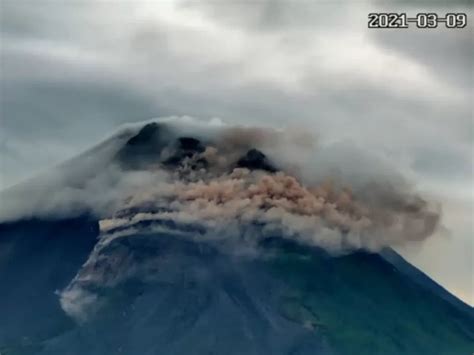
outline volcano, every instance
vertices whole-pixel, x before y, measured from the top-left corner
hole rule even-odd
[[[474,349],[474,311],[396,253],[391,246],[400,240],[420,240],[433,233],[438,217],[421,197],[388,190],[367,193],[364,189],[313,188],[297,176],[288,176],[288,167],[268,150],[267,135],[258,130],[210,128],[211,133],[191,124],[177,124],[159,121],[124,129],[93,149],[45,174],[1,192],[0,230],[0,354],[90,355],[271,354],[470,354]]]

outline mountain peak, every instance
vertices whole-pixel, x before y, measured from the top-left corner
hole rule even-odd
[[[208,139],[204,140],[191,136],[183,136],[179,135],[171,129],[164,123],[160,123],[153,122],[145,125],[139,130],[137,134],[131,137],[117,153],[116,159],[123,168],[128,169],[146,170],[151,166],[160,165],[166,169],[177,168],[184,164],[187,160],[192,159],[198,161],[201,166],[208,166],[209,162],[204,153],[208,150],[216,150],[218,155],[224,155],[227,150],[225,144],[221,142],[219,147],[212,137]],[[267,157],[264,153],[254,147],[250,147],[247,151],[242,151],[233,162],[229,162],[228,169],[230,170],[234,167],[245,168],[249,170],[261,170],[273,173],[277,171],[274,165]]]

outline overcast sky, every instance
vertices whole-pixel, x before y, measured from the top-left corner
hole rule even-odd
[[[203,118],[217,117],[229,122],[302,127],[315,133],[323,141],[349,140],[384,155],[414,180],[418,188],[443,202],[444,224],[448,231],[434,237],[421,247],[401,252],[445,286],[468,302],[473,303],[473,170],[473,9],[469,2],[418,2],[416,6],[403,1],[384,2],[334,1],[281,2],[277,1],[149,2],[101,1],[89,2],[1,0],[0,188],[9,186],[75,155],[98,141],[122,123],[169,115],[187,115]],[[419,12],[468,12],[468,26],[464,29],[437,29],[379,30],[367,28],[367,13],[376,11]]]

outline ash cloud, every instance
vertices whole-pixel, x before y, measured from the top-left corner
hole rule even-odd
[[[103,220],[104,232],[135,227],[145,220],[150,224],[171,221],[175,224],[199,225],[208,230],[223,230],[226,237],[238,238],[247,225],[255,224],[263,226],[262,236],[278,233],[285,237],[325,248],[334,252],[345,252],[360,248],[375,250],[388,246],[402,245],[411,241],[422,241],[434,233],[440,221],[440,207],[417,194],[404,178],[386,163],[348,143],[317,146],[309,136],[297,131],[259,127],[235,127],[216,121],[209,123],[186,117],[173,117],[125,127],[96,147],[39,178],[1,193],[0,222],[34,217],[57,218],[91,212]]]
[[[215,177],[193,177],[193,181],[179,180],[175,183],[147,188],[130,199],[124,210],[118,212],[118,218],[107,219],[102,225],[104,232],[136,226],[145,221],[150,222],[171,220],[177,223],[202,225],[213,231],[219,230],[215,238],[229,237],[240,238],[249,224],[257,224],[263,226],[262,234],[256,233],[256,238],[264,238],[269,235],[277,235],[324,248],[329,251],[339,253],[361,248],[375,251],[387,246],[402,245],[410,241],[421,241],[433,234],[439,222],[440,216],[437,206],[429,203],[416,194],[398,191],[394,187],[372,184],[355,193],[348,187],[339,188],[329,181],[318,185],[305,186],[295,177],[282,172],[273,173],[263,170],[254,171],[244,168],[234,168],[232,172]],[[150,214],[146,210],[156,211]]]

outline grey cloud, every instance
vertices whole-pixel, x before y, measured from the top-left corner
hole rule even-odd
[[[466,88],[472,88],[473,84],[473,77],[472,73],[474,68],[472,59],[474,55],[473,32],[473,24],[468,22],[468,27],[464,30],[456,30],[440,28],[429,31],[421,31],[417,29],[410,29],[407,31],[394,31],[390,32],[384,31],[374,31],[370,33],[380,46],[395,51],[400,52],[410,57],[428,67],[445,81],[453,85],[459,85]],[[468,18],[472,18],[473,12],[468,12]]]
[[[182,7],[198,10],[218,22],[231,26],[241,28],[252,31],[264,31],[305,30],[319,28],[338,26],[344,26],[349,17],[351,10],[357,8],[356,6],[335,4],[325,1],[312,4],[318,6],[312,6],[307,2],[296,2],[263,0],[258,2],[240,1],[203,1],[199,2],[189,1],[182,2]],[[359,5],[363,4],[359,1]]]

